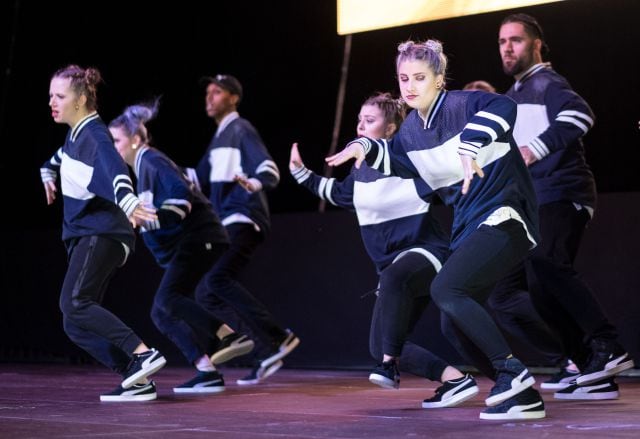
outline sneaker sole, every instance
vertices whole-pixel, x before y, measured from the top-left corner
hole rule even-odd
[[[605,378],[611,377],[621,372],[629,369],[634,367],[634,360],[629,360],[621,363],[612,368],[586,375],[582,375],[576,379],[577,384],[582,385],[590,384],[601,380]]]
[[[286,347],[277,353],[270,357],[269,357],[261,362],[261,367],[266,369],[273,364],[282,359],[289,354],[299,345],[300,341],[298,337],[295,337],[290,343],[286,345]]]
[[[444,401],[428,403],[424,402],[422,404],[422,408],[443,408],[456,406],[476,396],[479,392],[479,388],[475,386],[458,393]]]
[[[179,394],[207,394],[220,393],[225,390],[225,386],[218,386],[214,387],[210,386],[209,387],[189,388],[173,388],[173,392]]]
[[[242,386],[259,384],[259,383],[275,373],[285,364],[281,361],[277,361],[277,362],[268,367],[263,373],[261,377],[249,380],[241,379],[236,380],[236,384]]]
[[[260,379],[262,381],[276,373],[283,365],[284,363],[281,361],[277,361],[277,362],[268,367],[265,371]]]
[[[529,377],[520,383],[520,385],[510,390],[494,396],[485,399],[485,404],[490,407],[497,405],[518,394],[530,387],[535,383],[535,379],[533,377]]]
[[[254,349],[255,344],[253,340],[248,340],[248,341],[234,345],[228,347],[214,353],[210,356],[211,361],[214,365],[218,365],[228,361],[234,358],[239,356],[244,355],[250,352]]]
[[[590,393],[567,394],[559,393],[554,394],[554,399],[569,400],[610,400],[619,398],[619,391],[612,391],[608,392]]]
[[[369,381],[374,384],[387,389],[399,389],[399,383],[398,383],[380,375],[371,373],[369,376]]]
[[[126,397],[120,396],[100,395],[100,402],[138,402],[149,401],[157,399],[157,394],[155,391],[154,393],[139,395],[126,396]]]
[[[161,356],[149,364],[148,368],[139,371],[131,376],[122,381],[121,385],[124,389],[128,389],[139,381],[144,379],[155,373],[159,370],[166,365],[166,359],[162,356]]]
[[[572,384],[570,383],[542,383],[540,386],[541,389],[546,390],[562,390],[570,386]]]
[[[510,413],[490,414],[481,412],[478,418],[485,420],[522,420],[541,419],[546,417],[546,412],[543,410],[539,411],[523,412]]]

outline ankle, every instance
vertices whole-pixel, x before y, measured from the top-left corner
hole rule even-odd
[[[150,349],[146,344],[142,343],[140,343],[133,352],[132,354],[140,354],[146,352],[148,352]]]
[[[462,374],[462,372],[455,368],[451,366],[447,366],[444,370],[441,375],[441,382],[457,380],[463,378],[464,378],[464,374]]]
[[[234,331],[226,324],[222,324],[218,329],[216,332],[216,337],[221,340],[226,336],[233,333]]]

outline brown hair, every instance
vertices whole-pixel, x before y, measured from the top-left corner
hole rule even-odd
[[[58,70],[53,74],[52,78],[66,78],[70,79],[70,85],[73,91],[79,96],[83,95],[87,98],[86,105],[89,111],[97,111],[97,86],[102,80],[102,76],[98,70],[94,68],[87,68],[85,69],[77,65],[72,64]]]
[[[542,28],[535,18],[525,13],[518,13],[507,16],[503,19],[500,26],[510,23],[518,23],[522,24],[527,34],[532,38],[541,40],[541,56],[547,56],[550,50],[544,39],[544,34]]]
[[[386,125],[393,123],[396,125],[396,131],[400,127],[406,115],[406,104],[400,99],[394,98],[390,93],[386,92],[385,93],[379,92],[366,99],[363,105],[373,105],[377,107],[382,111]]]

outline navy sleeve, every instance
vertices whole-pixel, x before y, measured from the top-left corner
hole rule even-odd
[[[249,129],[244,131],[241,141],[241,148],[243,156],[243,169],[246,173],[248,178],[255,178],[261,182],[263,189],[268,190],[274,189],[279,182],[280,178],[279,170],[266,148],[260,137],[255,129]]]
[[[332,204],[339,207],[352,210],[354,209],[353,200],[353,192],[354,182],[353,177],[350,173],[343,181],[338,181],[334,178],[328,178],[319,176],[312,171],[303,166],[291,172],[296,181],[301,185],[320,198],[328,201]]]
[[[112,143],[102,140],[97,140],[98,144],[95,149],[94,166],[95,171],[88,189],[97,195],[107,200],[114,201],[123,211],[129,218],[140,203],[140,201],[135,194],[127,166],[116,150]]]
[[[488,145],[497,140],[503,139],[508,131],[513,129],[517,112],[517,105],[511,98],[501,95],[484,92],[472,92],[469,97],[467,104],[467,108],[470,118],[460,134],[461,145],[458,150],[458,154],[471,156],[475,159],[481,147]]]
[[[156,196],[154,199],[154,205],[157,210],[158,221],[150,227],[151,229],[172,227],[176,225],[185,219],[190,212],[192,207],[193,195],[190,184],[181,174],[180,170],[159,157],[154,159],[152,165],[154,174],[152,178],[154,187],[153,191]]]
[[[48,181],[56,181],[58,176],[61,164],[62,158],[62,147],[60,147],[49,160],[44,163],[40,169],[42,182],[44,183]]]
[[[587,133],[593,127],[595,116],[587,103],[565,83],[557,81],[549,84],[544,96],[544,102],[547,109],[547,116],[550,124],[548,128],[527,145],[539,160],[551,153],[565,148]]]
[[[365,154],[365,160],[368,166],[387,176],[396,176],[410,179],[420,177],[418,171],[408,157],[403,147],[400,136],[396,135],[390,140],[361,137],[350,142],[347,146],[355,142],[359,143],[364,148]]]

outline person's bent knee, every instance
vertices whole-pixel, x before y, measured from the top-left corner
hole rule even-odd
[[[65,299],[61,298],[59,302],[59,306],[63,316],[70,317],[73,321],[78,316],[83,315],[85,310],[94,302],[82,300],[83,301],[74,300],[69,298]]]
[[[380,277],[379,288],[379,294],[381,298],[383,294],[384,295],[391,296],[391,295],[398,296],[402,296],[405,294],[407,287],[407,279],[397,273],[393,271],[383,271]]]

